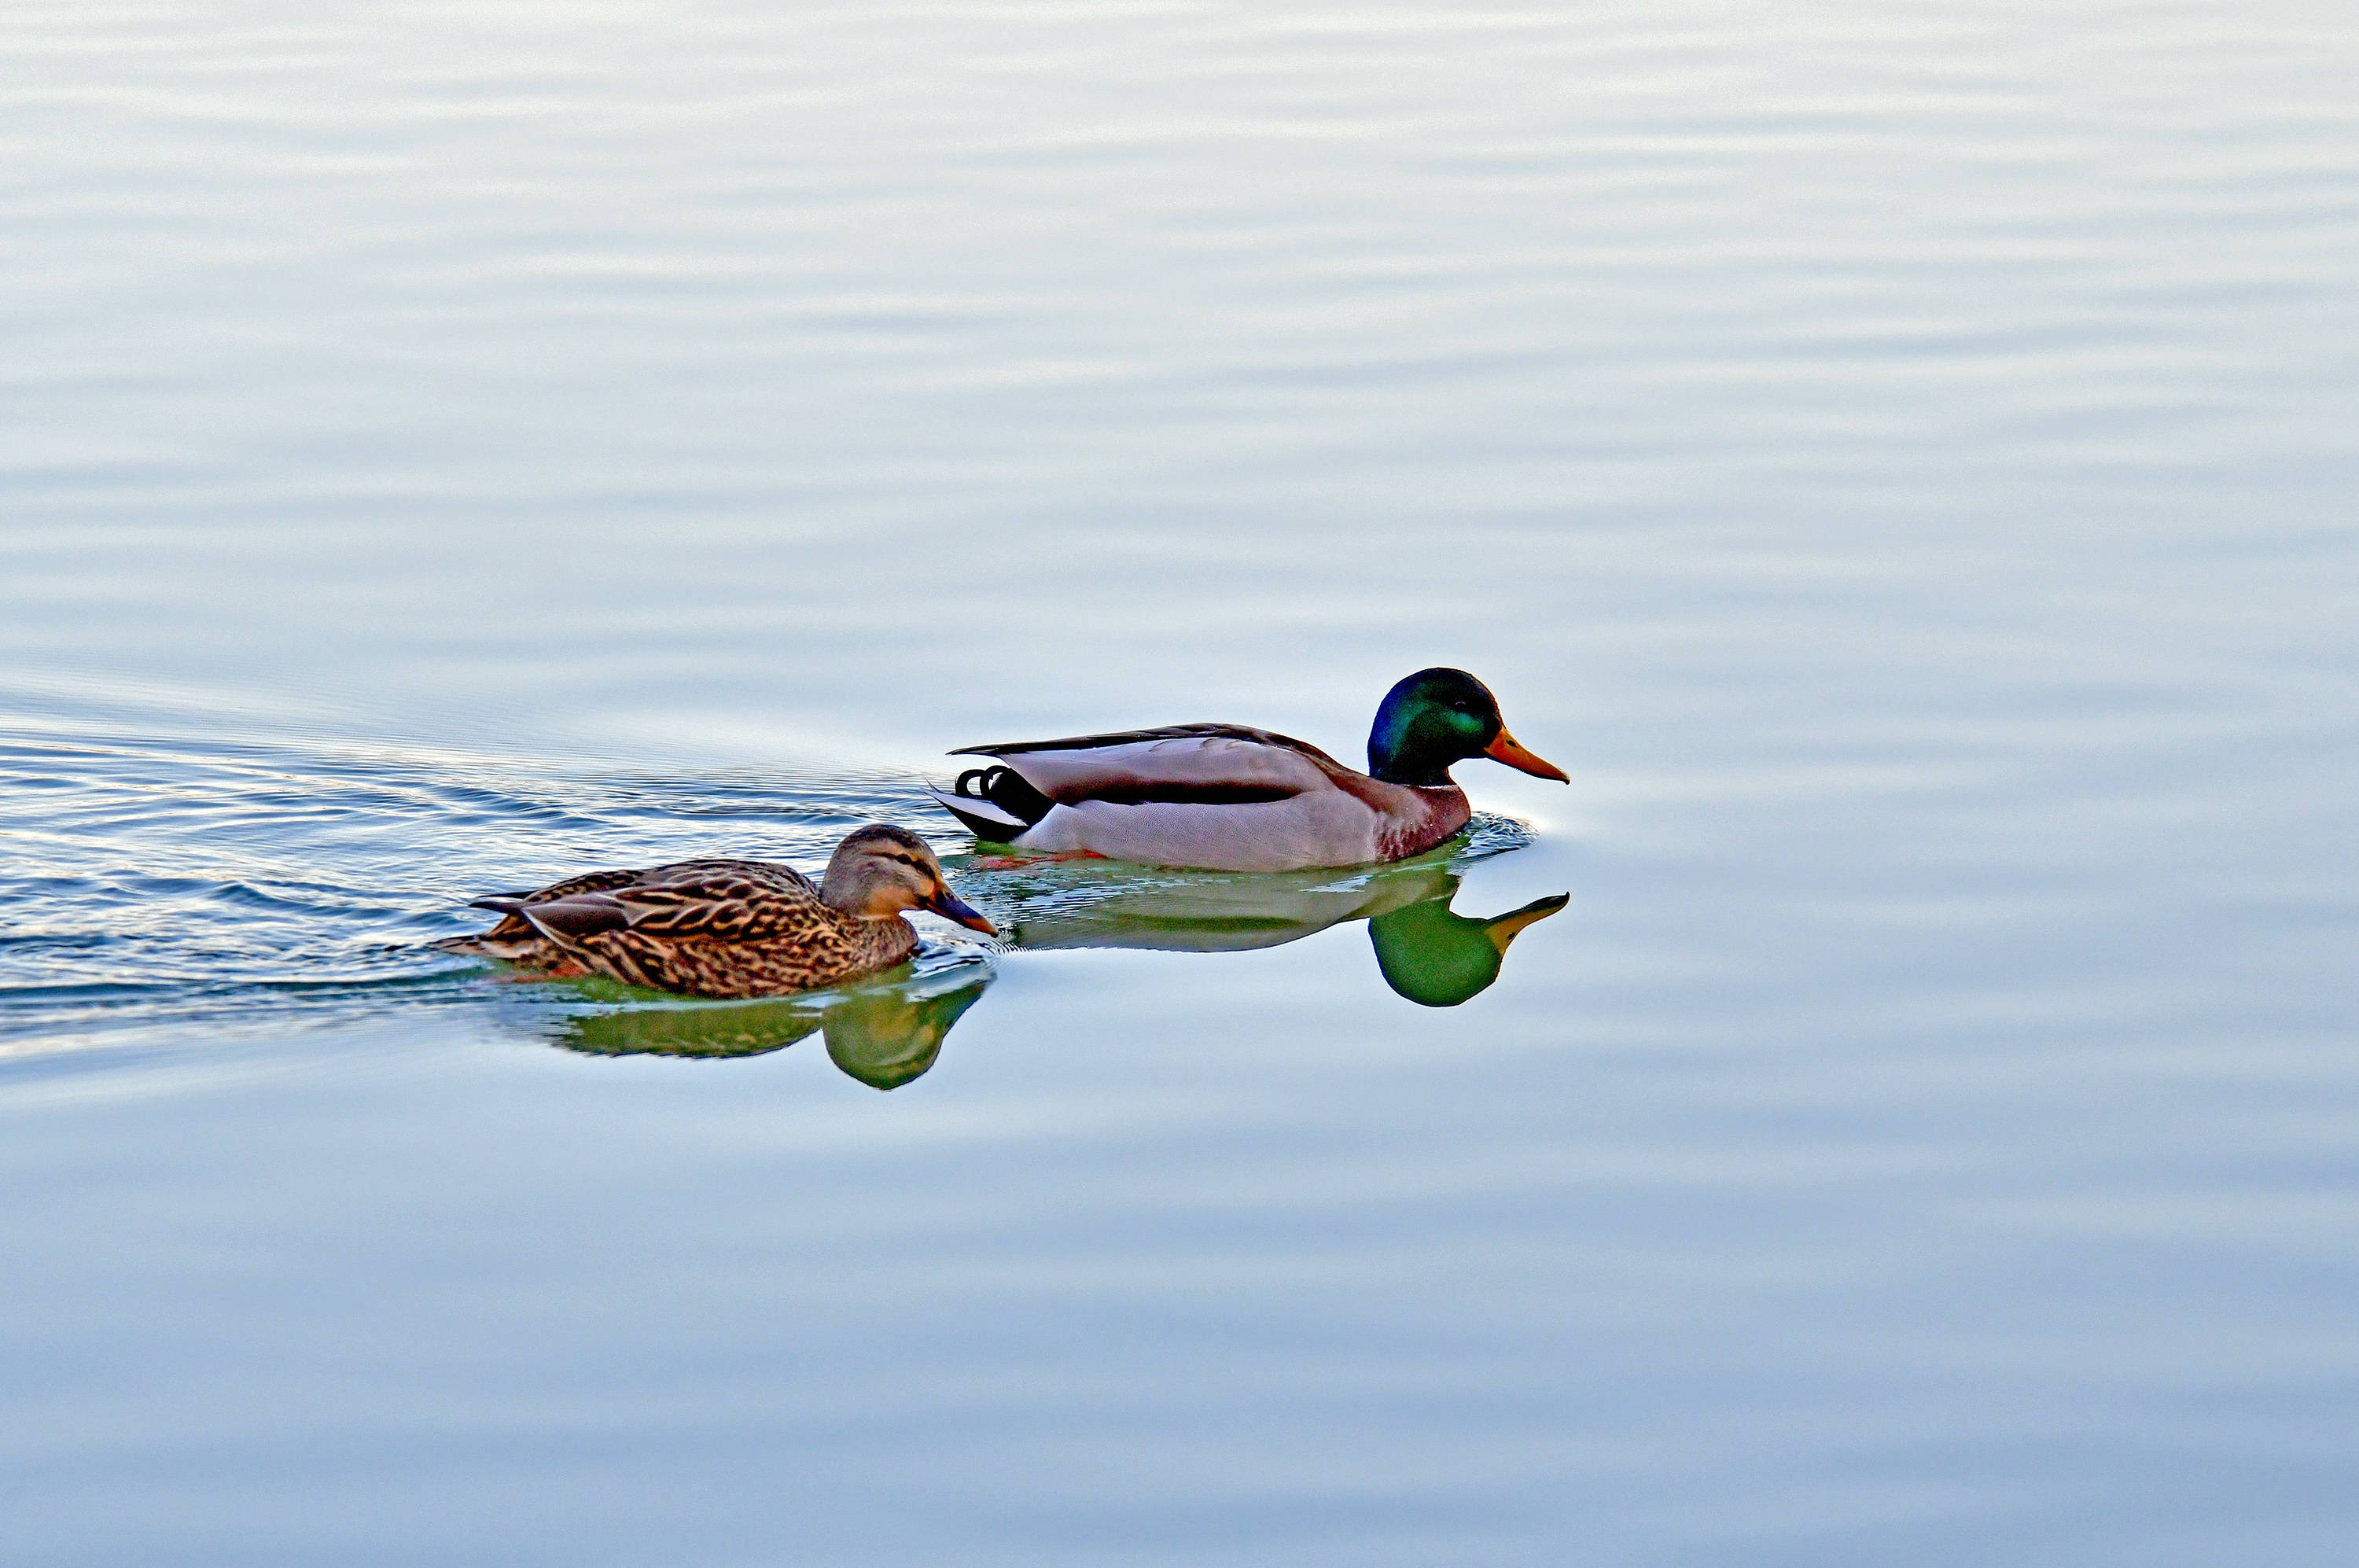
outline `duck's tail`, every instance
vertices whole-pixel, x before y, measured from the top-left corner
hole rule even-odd
[[[522,913],[530,896],[527,892],[488,896],[470,901],[469,907],[492,910],[506,917],[487,931],[439,940],[429,945],[440,951],[513,963],[530,963],[550,946],[548,940]]]
[[[440,939],[428,945],[442,952],[529,965],[549,956],[555,951],[553,944],[535,931],[523,935],[503,935],[493,932]]]
[[[951,790],[929,789],[928,793],[984,843],[1011,844],[1044,818],[1055,804],[1010,768],[1004,765],[962,772]]]

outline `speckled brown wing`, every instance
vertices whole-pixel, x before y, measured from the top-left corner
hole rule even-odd
[[[494,897],[512,898],[524,902],[542,902],[580,893],[625,887],[652,874],[645,869],[624,869],[585,873],[530,892]]]
[[[815,920],[836,913],[822,903],[818,887],[791,867],[748,862],[707,862],[657,868],[629,886],[573,896],[552,902],[570,906],[592,900],[614,905],[628,929],[645,935],[741,942],[769,941],[810,928]],[[536,916],[546,914],[551,906],[535,905]]]
[[[472,936],[446,939],[432,944],[444,951],[493,958],[531,968],[560,971],[569,965],[562,953],[536,928],[515,910],[515,906],[549,901],[579,894],[628,886],[649,874],[642,869],[618,869],[582,874],[535,890],[486,897],[474,901],[473,907],[503,909],[503,918],[487,931]]]

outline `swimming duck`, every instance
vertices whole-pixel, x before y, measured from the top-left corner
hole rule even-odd
[[[1368,742],[1369,772],[1353,771],[1309,744],[1260,728],[1203,723],[1045,741],[980,745],[951,755],[993,757],[1000,765],[962,773],[951,789],[928,791],[982,840],[1043,853],[1081,853],[1135,862],[1225,870],[1274,871],[1393,861],[1419,854],[1447,839],[1469,821],[1472,808],[1447,771],[1458,760],[1484,756],[1537,777],[1569,782],[1566,773],[1524,748],[1505,727],[1495,698],[1481,681],[1462,670],[1434,667],[1408,676],[1392,687],[1378,710]]]
[[[932,850],[916,833],[875,823],[853,832],[837,847],[820,886],[784,864],[736,859],[697,860],[645,869],[591,872],[531,892],[487,897],[470,905],[498,911],[506,918],[485,933],[437,942],[445,951],[490,957],[559,975],[599,975],[638,986],[703,997],[741,998],[812,989],[900,964],[915,950],[919,937],[900,911],[924,909],[985,934],[997,934],[991,922],[951,892]]]

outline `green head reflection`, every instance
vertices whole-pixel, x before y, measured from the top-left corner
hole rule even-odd
[[[919,1077],[936,1062],[950,1028],[981,996],[992,978],[989,968],[967,963],[947,970],[853,990],[747,1003],[663,1003],[582,1015],[567,1019],[558,1043],[582,1053],[613,1056],[643,1054],[706,1059],[746,1057],[773,1052],[821,1031],[828,1056],[843,1073],[873,1087],[888,1091]]]
[[[1380,971],[1394,992],[1413,1002],[1434,1008],[1458,1006],[1490,986],[1498,977],[1509,942],[1523,930],[1567,907],[1570,893],[1541,898],[1508,913],[1484,920],[1454,914],[1446,895],[1371,918],[1369,933]]]

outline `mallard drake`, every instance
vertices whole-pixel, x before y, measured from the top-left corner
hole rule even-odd
[[[1261,729],[1224,724],[1197,724],[1060,739],[970,746],[951,755],[990,757],[1000,765],[962,773],[951,790],[930,789],[930,795],[983,840],[1042,853],[1080,853],[1147,864],[1245,871],[1274,871],[1385,862],[1418,855],[1447,839],[1469,821],[1472,808],[1448,771],[1459,760],[1484,756],[1538,777],[1569,782],[1566,773],[1524,748],[1506,728],[1493,693],[1463,670],[1436,667],[1409,675],[1390,689],[1377,713],[1368,742],[1369,772],[1353,770],[1305,742]]]
[[[697,996],[735,999],[812,989],[900,964],[915,950],[919,937],[900,912],[924,909],[985,934],[997,934],[991,922],[951,892],[932,850],[916,833],[876,823],[854,831],[839,844],[819,886],[784,864],[738,859],[695,860],[646,869],[592,872],[530,892],[480,898],[470,906],[499,911],[505,918],[486,933],[437,942],[443,950],[497,959],[555,975],[600,975],[635,985]]]

